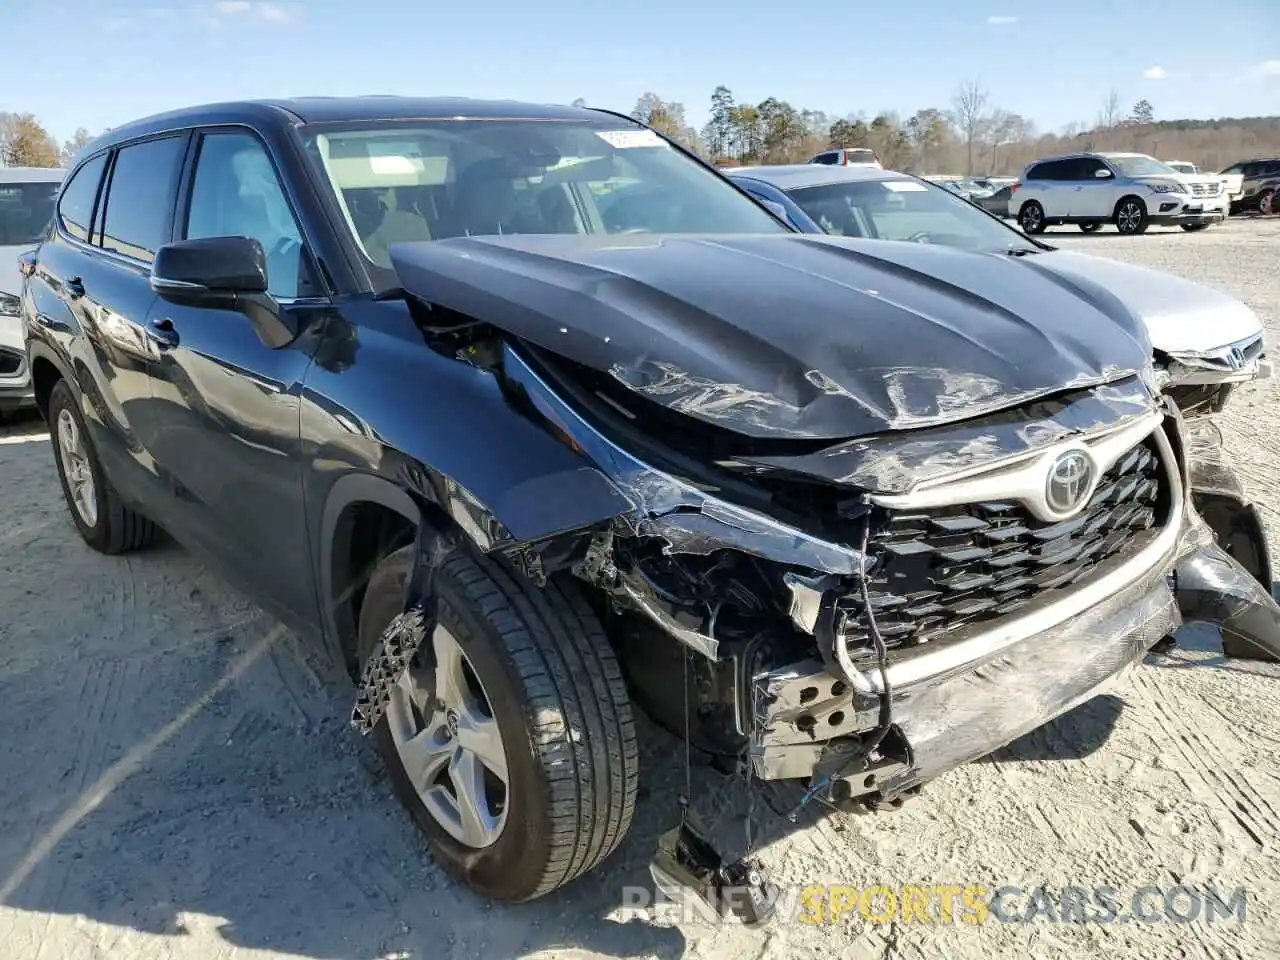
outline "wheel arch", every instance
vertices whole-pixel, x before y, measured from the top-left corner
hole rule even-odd
[[[1144,214],[1148,212],[1148,208],[1145,199],[1136,193],[1126,193],[1117,200],[1113,208],[1112,219],[1114,221],[1118,217],[1121,206],[1128,200],[1134,200],[1141,204]]]

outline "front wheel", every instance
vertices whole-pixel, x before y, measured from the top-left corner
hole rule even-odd
[[[1018,220],[1023,231],[1028,234],[1039,234],[1045,230],[1044,213],[1042,206],[1036,201],[1027,201],[1020,210]]]
[[[1263,215],[1270,215],[1276,211],[1276,206],[1275,191],[1272,189],[1267,189],[1260,195],[1258,205],[1259,212]]]
[[[74,395],[66,380],[59,380],[51,390],[47,413],[53,449],[66,503],[72,519],[83,540],[91,547],[105,554],[119,554],[146,546],[155,538],[156,528],[148,519],[125,506],[104,470]]]
[[[1129,197],[1121,201],[1116,210],[1115,221],[1118,231],[1123,235],[1137,235],[1145,232],[1148,225],[1148,218],[1145,205],[1140,199]]]
[[[541,590],[497,561],[459,549],[437,569],[438,623],[395,688],[373,736],[397,794],[441,866],[481,895],[503,901],[526,901],[542,896],[594,868],[617,847],[630,826],[636,799],[639,760],[633,719],[622,675],[599,621],[572,584],[550,584]],[[408,547],[386,558],[372,575],[360,612],[359,640],[362,669],[384,629],[402,609],[414,550]]]

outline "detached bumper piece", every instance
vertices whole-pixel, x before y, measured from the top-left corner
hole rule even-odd
[[[1181,560],[1175,571],[1176,593],[1183,618],[1188,621],[1206,622],[1218,625],[1222,631],[1224,651],[1230,656],[1280,662],[1280,605],[1254,575],[1217,544],[1205,547]]]
[[[726,864],[711,842],[694,814],[686,808],[679,826],[660,837],[658,850],[649,867],[656,887],[670,900],[681,902],[692,896],[712,914],[722,918],[732,915],[749,927],[766,923],[773,914],[778,898],[778,890],[765,879],[763,867],[757,862],[745,859]]]

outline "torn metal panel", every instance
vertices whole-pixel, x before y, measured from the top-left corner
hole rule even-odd
[[[1148,416],[1159,407],[1154,392],[1144,379],[1136,376],[1121,382],[1072,392],[984,418],[932,429],[854,439],[818,452],[799,456],[738,457],[739,463],[808,476],[877,493],[902,494],[923,483],[933,482],[950,475],[1038,451],[1074,437],[1118,427]]]
[[[635,534],[665,537],[670,552],[707,553],[717,549],[734,549],[782,564],[847,575],[858,573],[866,567],[864,554],[850,546],[826,541],[758,512],[731,504],[692,484],[649,466],[598,432],[556,394],[519,353],[509,347],[504,350],[504,372],[512,382],[520,385],[537,410],[603,469],[632,505],[625,516]]]
[[[1256,650],[1261,658],[1280,660],[1280,608],[1269,589],[1220,547],[1214,543],[1180,560],[1175,571],[1177,601],[1185,620],[1217,624],[1225,636],[1243,641]]]
[[[1021,269],[1011,259],[925,244],[835,243],[830,238],[801,236],[519,236],[454,239],[395,247],[390,254],[403,287],[420,300],[466,315],[604,374],[660,405],[749,437],[837,439],[903,429],[917,429],[990,414],[1070,389],[1122,380],[1149,368],[1151,352],[1145,329],[1118,301],[1034,270]]]

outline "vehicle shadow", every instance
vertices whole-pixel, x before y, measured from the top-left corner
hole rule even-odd
[[[977,761],[982,763],[1018,761],[1083,759],[1101,749],[1109,739],[1125,707],[1123,697],[1104,693],[1089,700]]]
[[[49,916],[109,925],[90,928],[104,956],[139,934],[192,938],[319,960],[467,957],[507,960],[561,950],[589,951],[612,957],[681,958],[687,945],[679,930],[614,916],[628,886],[652,888],[647,866],[659,834],[672,826],[677,785],[652,777],[628,839],[600,868],[551,897],[521,906],[492,905],[472,895],[437,867],[394,798],[373,747],[347,724],[353,693],[348,679],[263,615],[251,611],[249,624],[231,624],[172,647],[123,658],[48,656],[8,659],[25,638],[15,632],[0,652],[0,774],[6,785],[0,820],[0,906],[43,914],[36,923],[47,938],[78,936]],[[647,769],[663,771],[674,745],[646,723],[642,743]],[[162,547],[131,564],[183,566],[185,554],[177,547]]]

